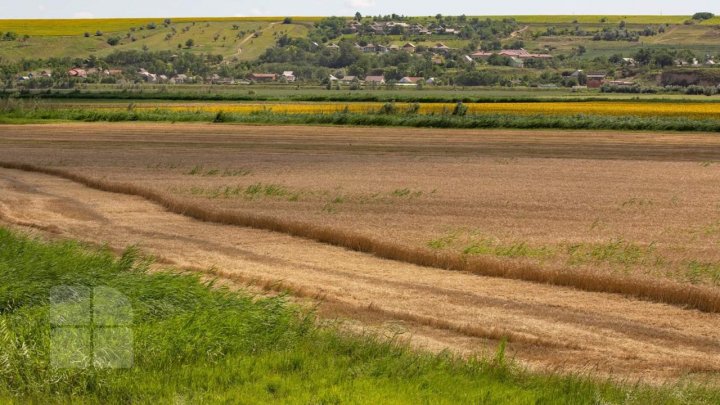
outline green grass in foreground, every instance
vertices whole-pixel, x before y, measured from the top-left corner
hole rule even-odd
[[[684,386],[653,388],[637,385],[629,388],[579,377],[527,373],[505,360],[501,349],[493,359],[462,359],[446,354],[437,355],[415,352],[396,342],[381,342],[369,336],[349,335],[338,330],[316,327],[313,317],[278,298],[258,298],[244,292],[233,292],[202,283],[196,276],[165,272],[150,274],[131,248],[118,260],[108,251],[84,249],[75,243],[43,243],[0,229],[0,402],[115,403],[139,402],[210,403],[511,403],[515,404],[562,403],[719,403],[720,393],[703,388]],[[49,289],[59,285],[103,286],[113,288],[127,296],[134,312],[134,367],[129,369],[54,369],[50,363]]]
[[[246,114],[221,112],[217,113],[196,111],[140,110],[129,109],[109,111],[82,109],[11,108],[0,111],[0,124],[19,124],[50,121],[122,122],[127,121],[184,122],[202,122],[291,125],[304,125],[398,126],[407,127],[459,128],[584,129],[720,132],[720,119],[698,119],[679,117],[605,116],[599,115],[560,115],[482,114],[462,116],[447,114],[437,114],[433,115],[400,113],[386,114],[373,113],[285,114],[266,112]]]

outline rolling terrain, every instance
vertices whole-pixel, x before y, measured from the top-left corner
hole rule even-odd
[[[147,49],[155,51],[184,49],[187,39],[193,39],[195,44],[189,51],[199,54],[218,54],[229,60],[247,61],[255,59],[274,44],[280,34],[295,38],[304,38],[320,17],[292,17],[292,24],[282,24],[284,17],[199,17],[195,18],[171,18],[168,25],[162,18],[51,20],[0,20],[0,32],[12,31],[30,37],[21,41],[0,41],[0,54],[5,60],[15,61],[34,58],[41,54],[44,58],[55,57],[85,58],[91,55],[104,56],[116,50],[136,50]],[[606,57],[616,53],[635,52],[642,48],[688,49],[700,53],[716,54],[719,32],[720,17],[685,25],[690,16],[588,16],[479,16],[494,19],[513,18],[524,27],[521,31],[507,38],[506,42],[522,39],[528,49],[554,48],[554,52],[569,52],[581,45],[588,51],[582,57],[588,61],[598,56]],[[593,41],[591,37],[578,37],[563,35],[534,37],[534,34],[544,32],[550,27],[559,29],[579,27],[588,30],[616,27],[623,20],[629,29],[639,30],[648,26],[671,25],[667,31],[635,42],[619,41]],[[401,45],[410,40],[419,45],[434,46],[439,40],[454,48],[464,48],[470,41],[444,36],[435,36],[427,40],[399,35],[389,35],[390,42]],[[112,46],[107,43],[109,37],[119,37],[119,45]],[[428,18],[413,17],[412,21],[423,23],[433,21]],[[247,42],[243,40],[256,31],[261,34]],[[99,30],[103,36],[95,36]]]

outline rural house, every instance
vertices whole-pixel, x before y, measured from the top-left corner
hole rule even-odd
[[[402,50],[410,53],[414,53],[416,49],[416,46],[409,42],[404,45],[403,44]]]
[[[606,76],[605,74],[599,73],[595,73],[593,74],[588,74],[586,84],[588,88],[600,88],[604,83]]]
[[[293,82],[296,80],[296,76],[295,76],[293,71],[284,71],[282,74],[282,78],[283,78],[288,82]]]
[[[447,53],[452,50],[451,49],[451,48],[442,43],[438,43],[432,48],[432,51],[436,52]]]
[[[183,74],[179,74],[169,79],[169,82],[172,84],[185,84],[188,80],[188,79],[187,75]]]
[[[87,76],[87,71],[81,68],[73,68],[68,71],[68,75],[71,77],[75,77],[86,78]]]
[[[404,77],[398,82],[401,84],[416,85],[420,83],[423,83],[424,79],[423,77]]]
[[[470,55],[473,59],[486,59],[495,54],[511,58],[526,59],[549,59],[553,57],[548,54],[537,54],[531,53],[522,48],[518,50],[511,50],[511,49],[496,51],[489,52],[485,51],[479,51],[474,53]]]
[[[367,76],[365,79],[366,84],[375,85],[373,86],[380,85],[384,85],[385,81],[384,76]]]
[[[354,82],[359,82],[359,78],[356,76],[345,76],[339,81],[343,84],[344,84],[348,85],[353,83]]]
[[[249,80],[257,82],[269,82],[274,81],[277,79],[277,75],[273,73],[253,73],[248,76]]]

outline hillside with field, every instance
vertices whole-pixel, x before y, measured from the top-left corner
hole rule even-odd
[[[166,23],[162,20],[145,20],[130,19],[126,20],[73,20],[48,22],[34,20],[28,21],[0,20],[0,32],[16,32],[30,37],[21,41],[8,41],[0,42],[0,54],[4,59],[15,60],[33,58],[40,54],[46,58],[86,58],[91,55],[104,56],[116,50],[136,50],[151,49],[155,51],[167,51],[188,50],[194,53],[221,55],[229,61],[254,60],[266,49],[273,46],[279,35],[287,35],[291,37],[305,37],[312,22],[289,24],[282,25],[282,21],[265,21],[261,19],[253,21],[218,19],[201,20],[181,19]],[[195,43],[191,46],[186,46],[189,40]]]
[[[68,19],[0,19],[0,403],[235,403],[720,404],[720,17],[702,11],[686,15],[389,15]]]
[[[665,69],[676,67],[689,70],[691,75],[701,75],[706,70],[715,71],[715,60],[720,52],[720,18],[710,13],[698,13],[692,16],[457,16],[409,17],[395,14],[383,16],[325,17],[199,18],[50,20],[0,20],[0,68],[6,89],[74,88],[83,84],[94,83],[130,85],[191,83],[242,84],[259,81],[334,89],[345,88],[464,86],[586,88],[602,88],[608,92],[684,91],[675,89],[697,83],[667,81],[660,78]],[[720,78],[699,83],[705,89],[689,91],[716,93]],[[588,75],[600,75],[599,85],[587,79]]]

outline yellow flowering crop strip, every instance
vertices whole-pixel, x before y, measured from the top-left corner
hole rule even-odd
[[[543,102],[529,103],[517,102],[515,103],[465,103],[469,114],[498,114],[575,116],[580,115],[660,117],[683,117],[699,119],[720,119],[720,103],[678,102],[555,102]],[[330,114],[344,112],[365,114],[380,112],[385,104],[380,102],[350,102],[346,103],[330,102],[264,103],[145,103],[139,102],[132,107],[138,111],[159,111],[202,113],[215,113],[219,112],[241,114],[263,113],[292,114]],[[455,108],[454,103],[422,103],[417,105],[410,103],[394,103],[394,112],[400,114],[413,111],[422,114],[451,114]],[[70,104],[75,108],[104,110],[113,109],[127,109],[126,105],[109,103],[105,104]]]
[[[108,33],[126,31],[134,27],[143,27],[152,22],[160,26],[165,18],[102,18],[100,19],[0,19],[0,32],[14,31],[21,35],[40,36],[75,36],[82,35],[86,32],[93,34],[98,30]],[[228,23],[236,22],[240,23],[255,22],[281,22],[284,17],[205,17],[185,18],[171,18],[173,24],[180,24],[213,22]],[[293,19],[294,22],[312,22],[319,21],[322,17],[298,17]]]

